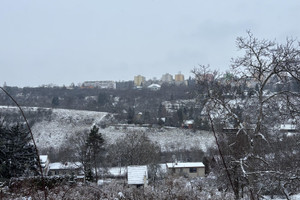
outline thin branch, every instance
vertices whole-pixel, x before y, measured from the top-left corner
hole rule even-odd
[[[31,138],[33,142],[37,157],[39,168],[42,180],[43,185],[44,195],[45,199],[47,199],[47,194],[45,186],[45,182],[43,173],[42,166],[40,160],[38,149],[35,141],[33,135],[32,131],[30,127],[27,119],[21,107],[13,97],[2,87],[0,87],[1,90],[14,102],[19,109],[23,117],[27,127],[30,133],[31,137]]]
[[[217,145],[219,153],[221,157],[223,165],[226,171],[227,176],[233,191],[235,192],[234,186],[232,181],[231,176],[230,174],[227,166],[222,152],[221,149],[220,145],[218,141],[218,138],[217,138],[214,126],[213,121],[210,115],[209,110],[208,112],[208,117],[210,121],[211,126],[213,134],[214,134],[215,141]]]

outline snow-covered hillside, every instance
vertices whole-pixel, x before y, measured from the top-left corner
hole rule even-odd
[[[201,149],[205,151],[210,147],[211,147],[215,144],[214,141],[213,135],[207,131],[195,131],[184,129],[171,127],[155,128],[142,127],[136,126],[121,125],[117,126],[111,126],[104,129],[99,129],[104,136],[108,143],[113,143],[116,139],[125,135],[125,133],[138,132],[144,133],[153,141],[157,143],[161,146],[162,151],[167,151],[187,149],[188,150],[194,148]]]
[[[109,118],[109,113],[102,112],[56,109],[48,109],[52,111],[49,112],[49,116],[34,123],[31,128],[38,147],[41,148],[47,148],[51,147],[57,149],[65,145],[71,135],[77,133],[83,132],[90,129],[95,124],[99,126]],[[194,131],[185,129],[170,127],[157,128],[143,127],[125,124],[111,125],[103,129],[100,127],[100,131],[103,135],[108,145],[114,143],[116,139],[123,136],[127,133],[136,132],[136,131],[147,134],[151,140],[158,143],[161,147],[162,151],[167,151],[196,148],[205,151],[210,147],[214,145],[214,139],[212,134],[206,131]],[[0,109],[1,113],[10,112],[18,113],[19,112],[17,107],[7,107],[1,106]],[[42,108],[30,107],[23,108],[24,112],[37,112]]]
[[[74,110],[58,109],[53,109],[52,115],[51,117],[51,121],[44,120],[40,122],[35,123],[32,128],[32,131],[36,141],[38,147],[41,148],[49,147],[58,148],[66,143],[69,137],[73,134],[77,132],[83,131],[91,128],[93,124],[99,125],[108,113],[103,112],[85,111]]]
[[[52,111],[47,113],[49,116],[43,118],[38,120],[34,119],[36,121],[31,128],[37,145],[40,148],[46,148],[50,147],[57,148],[63,146],[70,136],[76,132],[85,130],[91,128],[93,124],[100,125],[105,118],[109,114],[105,112],[84,111],[80,110],[54,109],[48,108],[26,107],[22,107],[25,114],[30,112],[32,116],[35,112],[37,116],[40,110],[47,111]],[[0,106],[0,112],[1,116],[6,115],[13,113],[22,116],[18,108],[13,106]],[[32,120],[30,117],[28,121]]]

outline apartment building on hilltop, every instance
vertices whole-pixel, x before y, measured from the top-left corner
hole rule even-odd
[[[146,80],[144,76],[138,75],[136,76],[134,76],[134,86],[139,86],[139,87],[143,85]]]
[[[94,88],[109,89],[116,89],[116,83],[113,81],[85,81],[82,85],[83,88]]]

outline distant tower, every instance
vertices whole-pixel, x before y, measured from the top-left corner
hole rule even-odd
[[[161,81],[164,82],[170,83],[173,82],[173,76],[171,74],[167,73],[163,75],[162,76]]]
[[[134,76],[134,85],[137,86],[142,86],[143,84],[146,80],[144,76],[138,75],[136,76]]]
[[[175,82],[184,82],[184,76],[183,73],[182,75],[180,71],[179,73],[175,75]]]

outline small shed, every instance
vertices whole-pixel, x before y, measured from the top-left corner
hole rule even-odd
[[[130,185],[143,186],[141,185],[146,186],[148,183],[148,175],[147,166],[128,166],[127,168],[128,184]]]
[[[181,163],[176,162],[172,163],[168,163],[166,164],[168,171],[168,173],[173,174],[182,175],[187,176],[191,178],[196,177],[204,177],[205,175],[205,165],[201,162],[183,162]]]
[[[39,157],[41,166],[42,168],[42,172],[44,176],[47,175],[48,175],[49,169],[49,163],[50,163],[48,155],[40,155]]]
[[[295,124],[281,124],[280,129],[281,132],[296,132],[297,131],[296,126]]]
[[[84,174],[83,172],[83,168],[82,163],[78,162],[67,162],[63,163],[59,162],[54,162],[56,163],[50,163],[49,168],[49,175],[52,176],[61,176],[70,175],[79,176]]]

